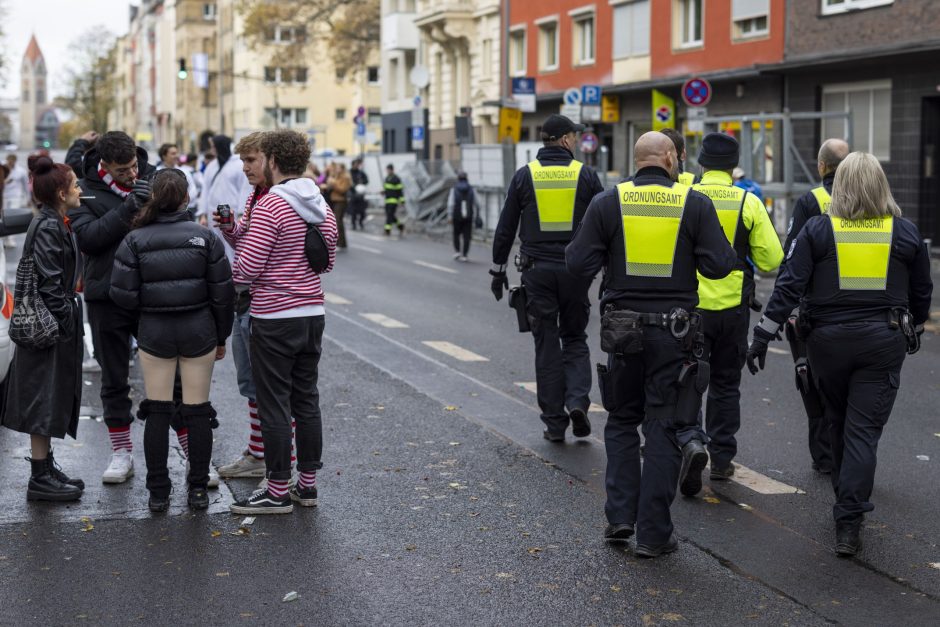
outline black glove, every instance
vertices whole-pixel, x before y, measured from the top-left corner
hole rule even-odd
[[[134,197],[139,207],[149,200],[151,195],[151,185],[149,181],[144,179],[137,179],[133,184],[131,193]]]
[[[749,308],[754,311],[760,313],[762,310],[764,305],[758,299],[756,296],[756,293],[750,295],[748,303]]]
[[[777,336],[759,327],[755,327],[753,333],[753,338],[746,354],[746,359],[748,368],[752,375],[756,375],[758,371],[764,369],[769,342]]]
[[[491,282],[491,290],[497,301],[500,301],[503,296],[503,291],[509,289],[508,279],[506,273],[503,271],[498,271],[490,270],[489,272],[493,278]]]

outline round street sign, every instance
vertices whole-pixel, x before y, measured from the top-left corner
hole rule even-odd
[[[709,82],[701,78],[695,77],[688,80],[683,84],[681,92],[683,101],[689,106],[695,107],[707,105],[711,98],[712,94],[712,89]]]
[[[582,94],[580,89],[574,88],[569,88],[564,92],[563,99],[564,104],[569,105],[580,105],[582,102]]]
[[[585,132],[581,134],[580,145],[581,152],[588,154],[595,153],[599,146],[599,140],[596,134],[589,132]]]

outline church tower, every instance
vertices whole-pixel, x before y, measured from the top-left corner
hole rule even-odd
[[[20,147],[27,150],[33,150],[37,144],[37,125],[39,114],[47,108],[47,74],[44,59],[34,34],[30,40],[23,58],[21,69],[20,139]]]

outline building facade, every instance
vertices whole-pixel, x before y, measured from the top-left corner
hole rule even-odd
[[[418,108],[423,123],[426,109],[420,101],[415,105],[415,97],[421,98],[421,90],[412,84],[411,74],[417,63],[419,36],[418,29],[415,24],[416,10],[415,0],[382,0],[382,16],[380,53],[381,63],[381,83],[382,151],[388,153],[401,153],[413,151],[412,138],[413,109]],[[428,145],[421,152],[428,154]]]

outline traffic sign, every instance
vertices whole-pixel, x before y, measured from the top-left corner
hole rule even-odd
[[[581,152],[588,154],[595,153],[599,146],[599,139],[594,133],[586,132],[581,135],[580,146]]]
[[[516,77],[512,79],[511,94],[521,112],[528,113],[536,112],[537,108],[536,103],[536,79],[533,77]]]
[[[581,120],[581,108],[580,104],[574,105],[565,104],[561,106],[560,113],[571,120],[574,124],[580,124]]]
[[[596,85],[583,85],[581,89],[582,101],[582,105],[589,106],[599,106],[601,103],[601,87]]]
[[[702,107],[688,108],[686,112],[687,117],[688,131],[692,133],[703,133],[705,128],[704,121],[707,116],[707,108],[703,106]]]
[[[413,106],[416,107],[421,107],[422,103],[422,100],[420,95],[416,95],[413,100]]]
[[[710,100],[712,95],[712,89],[708,80],[696,77],[688,80],[682,86],[681,94],[684,102],[691,107],[706,106]]]
[[[564,105],[576,105],[580,106],[582,102],[582,94],[580,89],[574,88],[568,88],[564,93],[563,97],[563,101]]]
[[[499,117],[498,140],[500,143],[507,139],[515,143],[520,142],[523,113],[519,108],[501,107]]]
[[[620,101],[618,95],[603,95],[602,97],[601,110],[601,121],[605,123],[618,123],[620,120]]]
[[[424,150],[425,130],[425,126],[413,126],[412,131],[411,143],[412,150]]]
[[[601,105],[582,105],[581,112],[582,121],[587,122],[600,122],[602,119]]]

